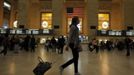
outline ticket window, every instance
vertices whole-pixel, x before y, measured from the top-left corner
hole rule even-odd
[[[9,27],[10,19],[11,6],[11,3],[7,1],[4,0],[3,5],[3,28],[5,28],[5,29]]]
[[[98,21],[99,25],[98,26],[98,30],[108,30],[110,27],[110,14],[108,13],[99,13],[98,15],[98,19],[99,23]]]
[[[80,22],[77,26],[78,26],[80,33],[82,33],[82,18],[79,18]],[[68,32],[69,32],[72,19],[73,18],[68,18]]]
[[[41,16],[41,28],[44,29],[52,29],[52,13],[42,13]]]

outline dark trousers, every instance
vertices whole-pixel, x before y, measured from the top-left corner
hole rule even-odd
[[[3,49],[0,53],[1,55],[3,53],[5,56],[7,53],[7,46],[4,46],[4,51]]]
[[[35,46],[31,46],[31,52],[35,52]]]
[[[62,46],[60,50],[61,50],[60,53],[61,54],[63,54],[63,47],[65,46]]]
[[[127,47],[127,51],[126,56],[130,56],[130,49],[131,48]]]
[[[96,45],[94,45],[94,49],[96,49],[96,53],[100,52],[99,51],[99,47]]]
[[[58,50],[59,55],[60,54],[63,54],[63,49],[64,45],[62,46],[60,46]]]
[[[79,53],[77,49],[79,48],[74,48],[74,44],[69,44],[70,49],[71,48],[73,56],[74,57],[60,67],[64,68],[63,69],[70,65],[70,64],[74,63],[75,74],[76,73],[78,73],[78,65]]]

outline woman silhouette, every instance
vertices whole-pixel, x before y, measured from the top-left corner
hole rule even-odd
[[[79,38],[79,30],[77,26],[79,23],[79,18],[76,16],[75,15],[72,19],[71,26],[70,24],[70,29],[68,39],[67,47],[70,47],[73,55],[73,58],[69,60],[69,61],[64,64],[60,66],[60,74],[62,75],[63,70],[68,66],[73,63],[74,63],[74,67],[75,75],[80,75],[78,71],[78,64],[79,54],[78,47],[80,43]]]

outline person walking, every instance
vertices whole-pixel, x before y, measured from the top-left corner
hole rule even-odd
[[[70,29],[69,33],[67,46],[66,49],[69,47],[70,47],[73,55],[73,58],[68,61],[62,65],[60,67],[60,75],[62,75],[62,73],[65,68],[73,63],[74,63],[74,68],[75,74],[73,75],[80,75],[80,73],[78,71],[78,65],[79,53],[79,49],[78,48],[80,44],[79,37],[79,30],[77,26],[79,24],[79,20],[78,16],[74,16],[72,19],[71,26],[70,24]]]
[[[132,43],[132,40],[130,38],[126,37],[125,39],[126,49],[127,49],[126,56],[130,56],[130,47]]]
[[[35,52],[35,48],[36,42],[34,35],[32,35],[32,38],[30,40],[30,46],[31,52]]]
[[[58,52],[59,54],[63,54],[63,48],[65,44],[65,38],[62,36],[61,35],[58,39]]]
[[[51,41],[52,49],[53,52],[56,52],[57,41],[56,41],[55,37],[52,37]]]
[[[100,52],[99,51],[98,40],[95,39],[97,38],[93,38],[92,41],[93,48],[96,49],[96,53]]]
[[[9,39],[8,34],[5,34],[4,38],[2,42],[4,48],[0,53],[1,54],[5,55],[4,56],[8,53],[7,52],[9,45]]]

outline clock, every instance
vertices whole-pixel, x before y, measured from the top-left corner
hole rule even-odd
[[[47,21],[43,21],[42,23],[42,27],[45,28],[49,27],[48,26],[48,22]]]
[[[102,28],[107,29],[109,27],[109,23],[107,22],[103,22],[102,24]]]

